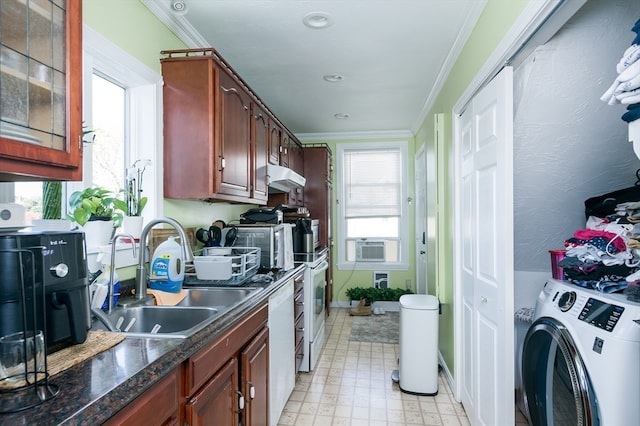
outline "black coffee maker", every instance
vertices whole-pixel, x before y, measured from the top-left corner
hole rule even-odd
[[[54,352],[65,347],[85,342],[91,324],[86,254],[83,232],[66,232],[48,231],[46,232],[0,232],[0,336],[24,330],[44,330],[47,353]],[[24,288],[24,300],[21,294]]]

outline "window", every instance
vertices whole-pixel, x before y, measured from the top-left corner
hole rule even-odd
[[[161,188],[158,184],[157,170],[162,157],[156,147],[160,131],[161,110],[158,105],[161,88],[161,76],[86,26],[83,30],[83,76],[83,122],[87,129],[95,130],[96,142],[84,145],[83,182],[69,182],[63,185],[63,197],[64,201],[74,191],[93,185],[100,185],[117,192],[124,184],[125,169],[138,159],[150,159],[151,163],[145,175],[144,192],[149,199],[143,215],[149,219],[160,215]],[[0,202],[16,202],[25,206],[27,210],[26,224],[42,217],[42,182],[17,182],[0,184]],[[63,202],[62,216],[66,216],[66,202]]]
[[[338,218],[338,255],[340,267],[359,269],[373,269],[383,265],[387,269],[406,269],[408,265],[407,255],[408,215],[405,201],[407,197],[407,142],[380,142],[375,143],[337,144]]]

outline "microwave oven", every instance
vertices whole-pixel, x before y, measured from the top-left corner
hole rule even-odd
[[[263,268],[272,269],[276,268],[281,269],[285,267],[285,257],[289,252],[292,257],[293,249],[293,241],[290,232],[285,232],[285,226],[292,226],[289,224],[275,224],[258,223],[254,224],[241,224],[237,225],[237,238],[233,246],[242,247],[258,247],[261,251],[261,255],[260,266]]]

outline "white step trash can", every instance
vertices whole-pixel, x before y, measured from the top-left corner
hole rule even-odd
[[[408,294],[400,297],[399,302],[400,306],[399,333],[399,368],[398,373],[393,375],[403,392],[420,395],[436,395],[438,391],[438,326],[439,304],[438,299],[433,295]]]

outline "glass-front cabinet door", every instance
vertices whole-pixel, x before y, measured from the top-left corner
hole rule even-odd
[[[0,0],[0,181],[45,179],[66,180],[80,180],[82,176],[82,128],[81,107],[82,81],[81,0]]]

